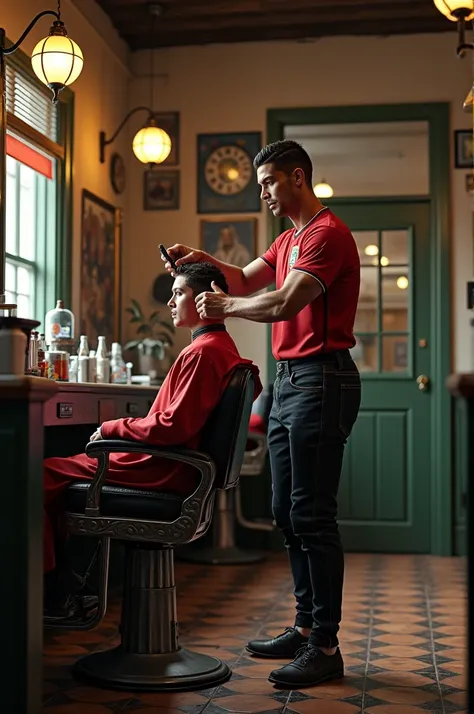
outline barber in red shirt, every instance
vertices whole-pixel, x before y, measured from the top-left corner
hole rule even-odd
[[[312,189],[312,163],[306,151],[295,141],[283,140],[264,147],[254,160],[261,196],[276,217],[289,217],[294,227],[282,233],[264,254],[243,269],[220,262],[203,252],[178,244],[168,249],[177,264],[203,260],[214,262],[224,273],[229,285],[229,296],[218,289],[197,295],[196,304],[201,318],[239,317],[263,323],[273,323],[272,346],[277,365],[273,405],[269,423],[268,438],[273,487],[273,512],[277,524],[284,534],[294,580],[296,604],[295,624],[273,639],[248,642],[247,649],[256,656],[294,660],[270,674],[270,681],[282,686],[299,689],[343,676],[343,662],[337,638],[341,616],[344,559],[337,521],[337,496],[345,445],[358,415],[361,395],[360,377],[349,351],[355,344],[353,329],[360,287],[360,263],[357,247],[349,228],[318,200]],[[276,282],[276,290],[246,297]]]

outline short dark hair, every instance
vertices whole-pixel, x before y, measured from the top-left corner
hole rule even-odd
[[[306,151],[298,142],[291,140],[280,140],[264,147],[255,157],[253,163],[255,170],[263,165],[270,163],[274,164],[276,169],[290,175],[295,169],[299,168],[303,170],[306,184],[312,188],[312,177],[313,167],[310,157]]]
[[[191,288],[195,296],[202,292],[212,292],[212,288],[211,283],[213,282],[222,290],[227,294],[229,291],[227,281],[222,271],[215,265],[209,262],[196,262],[192,263],[185,263],[177,267],[175,273],[176,277],[181,276],[185,279],[186,285]]]

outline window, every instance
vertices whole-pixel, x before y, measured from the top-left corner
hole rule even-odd
[[[18,316],[44,321],[45,314],[54,304],[58,297],[70,303],[70,290],[71,194],[72,92],[63,89],[61,100],[57,105],[52,105],[50,91],[36,79],[29,68],[29,59],[21,53],[16,53],[6,62],[7,151],[6,216],[6,262],[5,269],[6,301],[18,304]]]

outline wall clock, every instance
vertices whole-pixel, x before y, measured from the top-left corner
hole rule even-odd
[[[253,212],[261,211],[259,190],[253,165],[253,159],[261,147],[261,133],[221,134],[198,135],[198,213]]]
[[[120,194],[124,191],[126,183],[126,171],[124,162],[121,156],[117,153],[113,153],[110,162],[110,178],[113,189],[115,193]]]

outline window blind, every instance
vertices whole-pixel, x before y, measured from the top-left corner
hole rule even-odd
[[[7,61],[6,66],[6,104],[7,112],[31,127],[54,143],[58,143],[58,107],[52,103],[50,90],[16,66]]]

